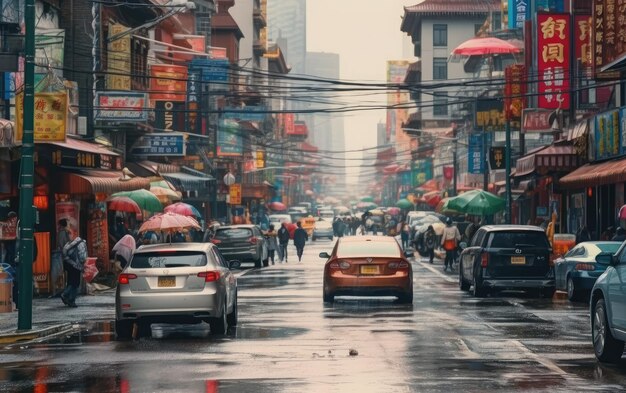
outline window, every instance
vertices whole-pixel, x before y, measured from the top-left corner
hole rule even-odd
[[[472,246],[475,247],[481,246],[485,237],[485,231],[479,229],[478,231],[473,238]]]
[[[435,92],[433,99],[433,114],[439,116],[448,116],[448,103],[447,92]]]
[[[138,269],[187,267],[192,267],[207,266],[207,260],[206,256],[203,252],[189,251],[160,251],[162,252],[146,253],[136,253],[131,260],[131,267]]]
[[[492,17],[493,21],[491,29],[493,31],[498,31],[502,30],[502,14],[499,12],[494,12],[493,14],[492,12]]]
[[[447,25],[445,24],[434,24],[433,27],[433,46],[438,47],[442,47],[440,46],[446,47],[447,45]]]
[[[547,237],[544,232],[536,231],[526,231],[512,232],[498,231],[492,233],[488,247],[493,248],[508,248],[523,247],[546,248],[550,248]]]
[[[396,258],[400,257],[400,249],[397,242],[383,241],[351,241],[349,242],[339,242],[337,253],[338,257],[350,257],[354,258],[371,257],[385,257]]]
[[[447,74],[448,66],[447,59],[443,57],[434,57],[433,60],[433,80],[447,80],[448,76]]]

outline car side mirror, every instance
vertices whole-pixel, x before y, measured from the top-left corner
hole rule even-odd
[[[612,253],[601,253],[597,255],[595,259],[598,264],[609,266],[609,265],[613,265],[615,259]]]
[[[459,248],[463,250],[463,249],[467,248],[467,243],[465,242],[460,242],[459,244]]]
[[[329,259],[330,257],[330,256],[327,252],[323,252],[319,254],[319,257],[325,259]]]
[[[229,269],[239,269],[241,266],[241,262],[238,260],[232,260],[228,262],[229,266]]]

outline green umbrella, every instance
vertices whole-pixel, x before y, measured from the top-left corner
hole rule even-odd
[[[405,198],[402,199],[401,199],[396,202],[396,206],[402,209],[408,209],[414,206],[412,202]]]
[[[505,200],[493,194],[483,190],[472,190],[464,193],[456,197],[452,198],[448,201],[448,209],[455,210],[467,214],[484,216],[488,215],[492,215],[505,209]]]
[[[362,197],[361,197],[360,201],[363,202],[374,202],[374,198],[370,196],[364,196]]]
[[[111,197],[120,196],[124,196],[128,197],[137,203],[141,209],[152,213],[157,212],[163,212],[163,206],[159,200],[156,195],[145,189],[141,189],[139,190],[129,191],[123,192],[119,192],[111,195]]]

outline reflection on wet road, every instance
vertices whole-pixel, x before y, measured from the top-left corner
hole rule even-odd
[[[540,299],[524,294],[504,293],[484,299],[476,299],[458,290],[455,275],[439,273],[438,267],[415,261],[415,297],[413,306],[397,304],[393,298],[340,298],[331,306],[322,304],[322,261],[315,255],[329,249],[331,243],[316,243],[307,247],[304,262],[248,270],[239,280],[240,325],[222,337],[209,336],[208,325],[181,326],[153,325],[153,337],[134,342],[114,342],[111,320],[88,323],[76,335],[51,338],[45,342],[6,348],[0,352],[0,391],[83,391],[106,392],[120,391],[291,392],[409,392],[436,391],[534,391],[567,392],[586,390],[613,392],[626,389],[626,361],[616,367],[596,363],[591,346],[587,307],[584,303],[573,304],[562,298]]]

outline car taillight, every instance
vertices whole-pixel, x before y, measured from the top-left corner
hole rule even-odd
[[[579,263],[575,265],[575,270],[578,271],[591,271],[595,270],[595,265],[590,263]]]
[[[212,240],[211,238],[211,243],[215,244],[218,245],[216,244],[221,244],[222,242],[221,240],[213,238]]]
[[[388,267],[391,269],[405,269],[409,267],[409,266],[408,262],[404,261],[400,260],[402,261],[396,261],[390,262],[388,263]]]
[[[258,239],[256,237],[252,237],[248,239],[248,242],[252,244],[257,244]]]
[[[129,281],[133,279],[135,279],[138,277],[134,274],[123,273],[118,276],[118,283],[124,285],[130,284],[129,283]]]
[[[208,271],[204,272],[200,272],[197,276],[203,278],[205,282],[213,282],[218,280],[220,276],[219,272],[217,271]]]
[[[350,268],[351,266],[351,264],[349,262],[341,260],[342,261],[338,261],[339,267],[344,270]]]
[[[485,252],[484,251],[481,255],[481,266],[482,268],[486,268],[488,266],[489,260],[489,253]]]

